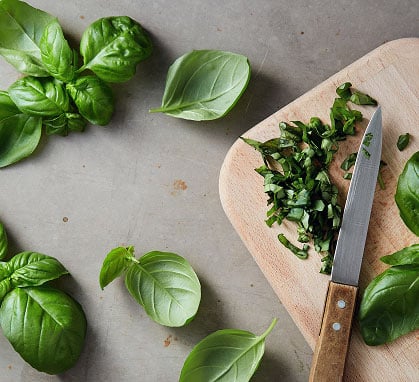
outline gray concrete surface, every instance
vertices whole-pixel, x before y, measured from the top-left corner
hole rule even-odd
[[[393,1],[363,0],[345,1],[259,0],[172,1],[92,0],[33,0],[30,4],[57,16],[71,41],[79,41],[84,28],[101,16],[128,15],[141,23],[151,34],[155,47],[153,57],[139,65],[136,77],[125,84],[115,85],[116,111],[111,124],[104,128],[91,126],[82,134],[73,134],[65,138],[56,136],[44,137],[34,156],[23,162],[0,171],[0,218],[6,226],[13,251],[34,250],[57,257],[73,275],[62,280],[61,285],[78,299],[85,309],[89,325],[85,349],[76,367],[59,376],[50,376],[35,371],[20,358],[4,337],[0,334],[0,382],[72,381],[100,382],[169,382],[177,380],[185,358],[197,342],[213,331],[224,328],[239,328],[261,334],[275,316],[279,322],[267,340],[265,357],[252,381],[307,381],[312,352],[236,234],[222,210],[218,193],[218,175],[224,156],[233,142],[255,124],[369,51],[389,40],[419,35],[419,8],[417,0]],[[138,256],[150,250],[169,250],[184,256],[194,267],[202,282],[202,303],[196,319],[187,327],[175,329],[163,327],[152,322],[128,294],[120,279],[101,292],[98,283],[98,274],[104,257],[113,246],[134,244]],[[207,123],[196,123],[148,113],[148,109],[160,105],[167,69],[174,59],[191,49],[227,49],[246,55],[253,69],[249,87],[238,104],[226,118]],[[0,88],[5,90],[19,75],[2,58],[0,64]]]

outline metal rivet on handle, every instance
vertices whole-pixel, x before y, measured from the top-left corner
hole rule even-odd
[[[332,326],[333,330],[338,331],[341,329],[341,324],[337,322],[333,323]]]
[[[344,300],[340,300],[337,302],[337,306],[341,309],[344,309],[346,306],[346,302]]]

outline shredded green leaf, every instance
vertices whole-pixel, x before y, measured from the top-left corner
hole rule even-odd
[[[267,203],[270,207],[267,213],[266,223],[270,228],[276,223],[280,226],[284,219],[295,222],[298,236],[297,240],[302,243],[314,242],[314,250],[323,255],[320,273],[330,273],[333,261],[333,255],[341,222],[342,208],[338,203],[338,189],[331,181],[329,177],[329,166],[339,146],[339,141],[345,140],[347,136],[355,134],[355,124],[362,120],[362,115],[359,111],[350,109],[346,103],[357,93],[352,92],[350,83],[345,83],[336,90],[339,97],[335,99],[330,111],[330,124],[323,123],[318,117],[313,117],[307,124],[300,121],[279,122],[280,137],[261,142],[255,140],[242,137],[243,141],[261,153],[264,164],[255,170],[264,178],[264,190],[268,197]],[[283,245],[298,257],[304,259],[308,256],[308,244],[301,249],[292,244],[283,234],[279,234],[278,239]],[[356,153],[350,155],[342,164],[342,169],[348,171],[355,163]],[[344,178],[350,178],[352,174],[347,172]],[[364,145],[368,146],[371,137],[367,137],[367,141]]]

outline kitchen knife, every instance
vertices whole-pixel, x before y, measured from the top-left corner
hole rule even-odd
[[[309,378],[309,382],[333,382],[342,381],[346,357],[348,349],[353,318],[358,288],[358,282],[374,194],[376,186],[381,156],[382,140],[382,122],[381,109],[379,106],[371,118],[359,148],[345,206],[334,257],[334,261],[324,309],[320,332],[314,353]]]

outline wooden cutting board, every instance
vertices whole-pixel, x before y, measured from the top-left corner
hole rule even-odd
[[[330,78],[246,132],[243,136],[262,141],[279,136],[278,122],[300,120],[306,123],[312,115],[320,117],[325,123],[329,123],[329,111],[336,95],[335,88],[348,80],[357,89],[370,95],[377,100],[382,107],[383,119],[383,151],[382,158],[387,164],[382,173],[387,189],[376,189],[361,273],[360,286],[362,292],[371,279],[388,267],[378,259],[404,247],[419,242],[418,238],[408,230],[400,218],[394,197],[398,177],[408,159],[419,147],[419,38],[397,40],[384,44]],[[295,227],[289,222],[269,229],[265,223],[267,207],[262,177],[253,170],[262,164],[260,154],[241,140],[237,140],[227,154],[220,173],[219,188],[222,205],[231,222],[281,301],[312,348],[314,348],[319,332],[329,277],[319,273],[321,257],[313,251],[307,260],[300,260],[286,250],[277,240],[278,233],[283,232],[296,243]],[[411,333],[389,344],[375,347],[365,345],[360,335],[358,324],[354,324],[344,381],[419,382],[419,333]],[[331,170],[331,177],[341,192],[343,205],[350,182],[342,178],[343,172],[338,166],[349,153],[357,151],[362,133],[375,108],[352,105],[362,112],[365,120],[358,126],[358,135],[342,142]],[[399,134],[410,132],[413,138],[407,148],[401,153],[395,145]]]

